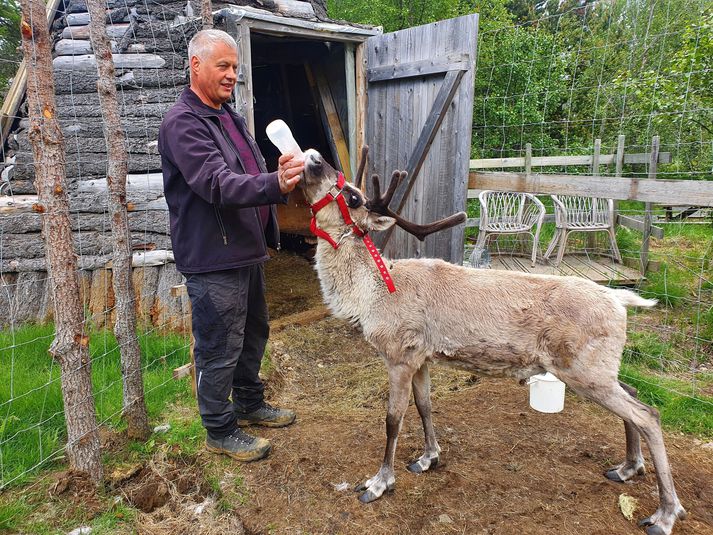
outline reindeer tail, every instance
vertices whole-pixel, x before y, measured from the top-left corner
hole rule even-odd
[[[624,289],[610,289],[610,290],[619,302],[626,306],[632,306],[651,307],[657,304],[658,300],[654,299],[646,299],[639,296],[639,295],[632,291]]]

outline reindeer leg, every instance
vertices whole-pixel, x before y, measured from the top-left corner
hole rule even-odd
[[[685,519],[686,513],[677,496],[663,438],[658,411],[631,396],[614,379],[588,377],[586,382],[576,380],[583,378],[559,377],[577,392],[611,411],[633,426],[644,438],[649,448],[656,472],[660,502],[659,507],[654,514],[639,523],[643,526],[647,526],[646,531],[647,535],[669,535],[677,519]]]
[[[432,410],[430,392],[430,376],[427,363],[424,363],[421,367],[414,375],[412,381],[412,386],[415,403],[422,420],[425,439],[425,450],[422,456],[408,466],[408,470],[415,473],[421,473],[438,464],[439,460],[439,454],[441,450],[437,442],[431,416]]]
[[[387,438],[384,459],[381,467],[377,474],[356,488],[357,491],[365,491],[358,499],[363,503],[369,503],[381,497],[385,491],[393,490],[395,485],[394,458],[398,434],[407,408],[410,395],[411,382],[415,371],[412,367],[405,364],[388,365],[388,370],[390,391],[387,410],[386,425]]]
[[[645,475],[644,461],[641,450],[640,439],[640,435],[638,431],[631,422],[624,420],[625,433],[626,439],[626,460],[622,463],[608,470],[605,475],[608,479],[618,482],[625,482],[637,475]],[[637,399],[637,389],[619,381],[620,386],[633,398]]]

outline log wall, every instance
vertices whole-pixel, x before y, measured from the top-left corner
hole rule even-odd
[[[181,277],[172,262],[157,266],[135,267],[132,274],[136,298],[135,305],[139,329],[165,331],[185,331],[188,327],[190,309],[187,296],[176,298],[171,295],[171,287],[181,282]],[[45,271],[23,271],[0,273],[0,328],[16,327],[26,323],[43,323],[52,320],[52,285]],[[99,268],[92,271],[80,270],[78,274],[80,282],[80,296],[89,322],[96,328],[112,328],[114,320],[114,296],[112,286],[111,269]]]
[[[180,330],[187,327],[188,296],[171,297],[171,287],[182,282],[172,258],[167,207],[165,203],[157,144],[158,132],[162,118],[188,83],[187,47],[191,38],[200,28],[200,17],[192,18],[186,0],[107,0],[106,20],[116,66],[116,82],[129,155],[129,178],[127,186],[127,203],[134,256],[133,280],[139,324],[146,328]],[[69,188],[71,217],[78,262],[82,303],[92,324],[97,327],[111,326],[114,301],[111,280],[111,225],[106,212],[106,149],[101,110],[96,88],[97,76],[92,47],[89,38],[88,15],[85,0],[68,0],[52,25],[57,114],[65,140],[66,171]],[[42,215],[35,212],[34,163],[28,136],[29,120],[19,118],[7,141],[8,150],[5,164],[0,169],[3,179],[0,200],[0,328],[31,322],[44,322],[52,319],[52,284],[46,272],[44,243],[41,235]],[[308,3],[289,0],[213,0],[213,10],[233,5],[247,5],[289,16],[314,19],[315,13]],[[193,14],[200,15],[201,0],[190,0]],[[19,115],[26,116],[27,109],[21,105]]]

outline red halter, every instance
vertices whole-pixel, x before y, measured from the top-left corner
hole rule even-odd
[[[396,292],[396,288],[384,262],[370,237],[354,223],[350,216],[348,207],[342,193],[345,183],[344,176],[340,171],[336,184],[332,186],[324,197],[310,206],[312,214],[310,229],[315,236],[322,238],[329,242],[334,249],[338,249],[339,245],[327,232],[317,227],[316,216],[317,212],[332,202],[336,200],[344,221],[347,225],[351,225],[352,232],[357,236],[362,238],[378,269],[390,293]]]

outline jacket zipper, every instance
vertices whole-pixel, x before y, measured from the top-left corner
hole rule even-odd
[[[238,151],[235,147],[234,144],[225,131],[220,119],[217,120],[222,134],[228,143],[228,145],[235,154],[244,172],[245,172],[245,165]],[[263,225],[261,220],[258,207],[254,207],[254,214],[258,224],[258,228],[262,229],[261,235],[265,251],[267,251],[267,245],[265,235],[265,229],[263,229]],[[223,233],[224,243],[227,246],[227,239],[220,215],[216,206],[216,213]],[[249,139],[246,139],[257,162],[258,160],[256,156],[255,156]],[[270,210],[270,218],[272,214]]]
[[[224,245],[228,245],[227,238],[227,234],[217,205],[214,205],[214,209],[220,230],[223,240]]]

